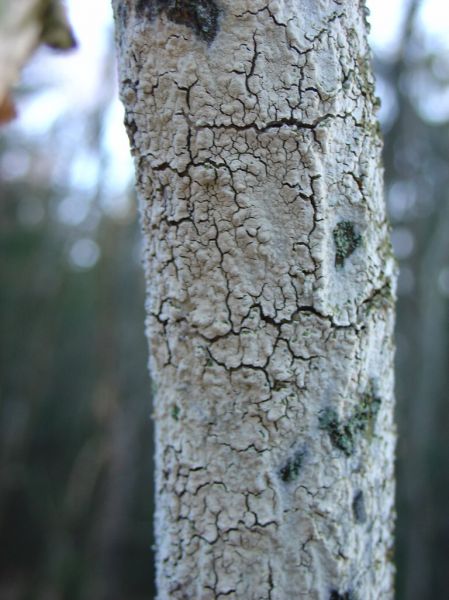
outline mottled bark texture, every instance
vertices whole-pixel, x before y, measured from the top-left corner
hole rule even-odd
[[[156,526],[159,599],[209,600],[228,597],[240,600],[346,599],[375,600],[392,598],[393,457],[394,453],[392,342],[395,267],[391,253],[382,192],[381,150],[366,35],[365,10],[359,0],[285,0],[115,1],[122,98],[126,107],[126,122],[135,159],[144,235],[151,370],[157,392],[155,399],[157,503]]]

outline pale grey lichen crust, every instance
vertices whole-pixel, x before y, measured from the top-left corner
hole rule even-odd
[[[167,9],[169,2],[152,2],[152,11],[142,1],[115,2],[122,97],[126,107],[126,122],[135,159],[145,243],[147,290],[147,328],[151,354],[151,372],[158,390],[155,401],[157,488],[158,599],[317,600],[387,600],[392,598],[393,456],[394,452],[392,342],[395,273],[382,194],[381,145],[378,134],[363,5],[355,0],[216,0],[215,35],[205,35],[192,22],[192,2],[176,2],[177,18]]]

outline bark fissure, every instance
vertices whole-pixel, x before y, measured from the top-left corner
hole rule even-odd
[[[156,427],[158,583],[160,600],[235,598],[241,600],[308,598],[392,598],[392,567],[387,558],[392,541],[394,427],[393,422],[392,335],[395,268],[390,249],[379,165],[380,148],[363,13],[357,1],[221,1],[214,39],[202,38],[184,15],[170,20],[167,6],[192,10],[192,2],[138,2],[125,19],[117,17],[122,96],[136,169],[144,235],[147,282],[147,331],[150,344],[152,374],[158,388],[154,410]]]

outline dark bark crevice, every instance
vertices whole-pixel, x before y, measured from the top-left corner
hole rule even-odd
[[[212,42],[216,36],[219,28],[219,17],[221,12],[216,3],[212,0],[138,0],[136,7],[138,14],[143,15],[152,20],[164,13],[171,22],[189,27],[194,32],[196,36],[208,43]]]

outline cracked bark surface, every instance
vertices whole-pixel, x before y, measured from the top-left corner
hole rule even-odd
[[[375,115],[376,102],[369,62],[364,5],[355,0],[177,2],[114,1],[122,94],[136,171],[144,234],[150,368],[157,392],[155,399],[157,494],[156,534],[159,600],[235,598],[241,600],[346,599],[373,600],[392,598],[393,455],[394,451],[392,344],[395,273],[382,192],[381,147]]]

